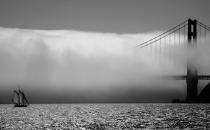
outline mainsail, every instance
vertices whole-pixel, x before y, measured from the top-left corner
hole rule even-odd
[[[20,93],[21,97],[22,101],[21,99],[22,103],[22,104],[26,104],[29,105],[29,103],[23,91]]]
[[[14,95],[12,100],[14,104],[19,104],[19,94],[15,89],[14,91]]]
[[[19,90],[21,89],[19,87],[18,91],[14,90],[14,95],[12,100],[16,107],[25,107],[29,105],[29,103],[23,91]]]

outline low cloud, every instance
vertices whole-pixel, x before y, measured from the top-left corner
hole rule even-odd
[[[141,34],[120,34],[110,33],[88,32],[64,30],[32,30],[16,29],[0,28],[0,84],[3,89],[13,89],[20,85],[27,90],[36,90],[45,91],[49,90],[53,92],[60,92],[92,90],[101,90],[106,92],[120,87],[126,90],[130,87],[136,88],[140,91],[166,89],[170,88],[179,91],[186,90],[182,86],[177,88],[176,87],[184,84],[182,83],[184,82],[171,85],[173,81],[163,81],[155,78],[161,75],[168,74],[184,74],[183,72],[186,66],[186,59],[188,54],[185,47],[176,47],[172,50],[159,52],[154,50],[152,55],[148,49],[141,49],[135,46],[155,36],[160,32],[156,32]],[[198,67],[206,71],[210,62],[208,58],[208,44],[202,43],[202,46],[197,49],[196,54]],[[205,48],[205,54],[202,49]],[[169,54],[173,51],[172,55]]]

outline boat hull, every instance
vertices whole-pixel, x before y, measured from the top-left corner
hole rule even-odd
[[[21,105],[18,104],[14,105],[14,107],[27,107],[29,105]]]

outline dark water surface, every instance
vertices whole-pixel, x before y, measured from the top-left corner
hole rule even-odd
[[[148,129],[210,129],[210,104],[32,104],[28,107],[24,108],[14,108],[13,105],[7,104],[9,105],[0,105],[0,130],[9,129],[63,129],[68,130],[79,129],[77,130],[94,129],[100,130],[107,129]]]

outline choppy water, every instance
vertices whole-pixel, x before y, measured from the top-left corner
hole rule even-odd
[[[108,129],[106,130],[113,129],[210,129],[210,104],[33,104],[26,108],[15,108],[11,105],[0,105],[0,130],[9,129],[67,129],[83,129],[81,130],[90,129],[95,129],[99,130]]]

